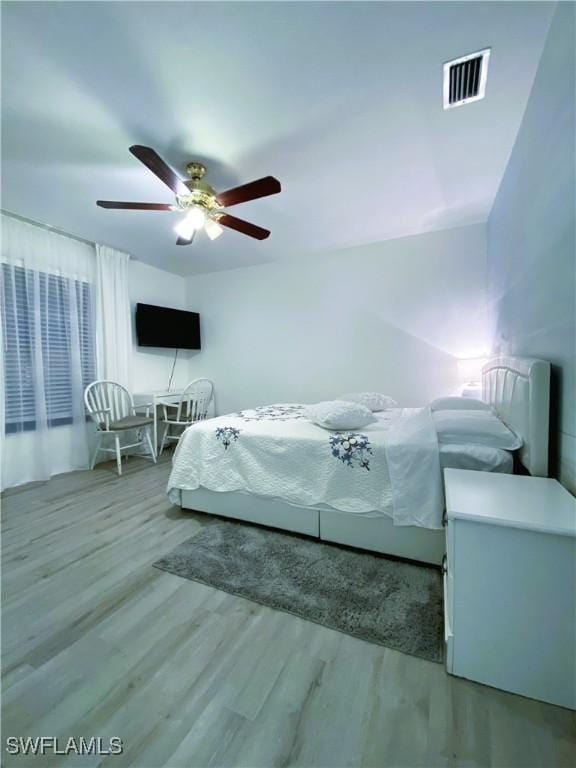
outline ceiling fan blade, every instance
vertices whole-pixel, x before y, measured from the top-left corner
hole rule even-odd
[[[175,173],[153,149],[142,145],[132,145],[129,149],[132,154],[138,159],[162,181],[176,194],[181,194],[187,192],[181,180]]]
[[[281,190],[280,182],[272,176],[268,176],[260,179],[218,194],[217,199],[221,206],[228,207],[255,199],[279,193]]]
[[[270,236],[270,231],[246,221],[227,214],[223,214],[218,217],[218,223],[222,225],[259,240],[263,240]]]
[[[144,210],[157,210],[161,211],[172,210],[173,206],[169,204],[132,202],[124,202],[101,200],[97,200],[97,206],[108,209],[121,209]]]
[[[176,242],[176,245],[181,246],[191,245],[194,240],[196,234],[196,230],[195,230],[192,235],[189,239],[184,238],[179,236]]]

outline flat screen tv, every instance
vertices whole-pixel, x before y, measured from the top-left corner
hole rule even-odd
[[[201,349],[200,324],[200,318],[198,313],[139,303],[136,307],[136,333],[139,346],[181,349]]]

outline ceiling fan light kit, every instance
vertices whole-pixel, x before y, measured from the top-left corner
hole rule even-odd
[[[225,213],[225,208],[244,202],[281,192],[281,185],[274,177],[268,176],[219,194],[205,181],[206,167],[200,162],[189,162],[186,168],[189,179],[183,182],[152,148],[134,144],[129,151],[171,189],[175,196],[175,205],[160,203],[142,203],[107,201],[97,201],[97,206],[108,209],[181,211],[186,213],[185,217],[176,225],[175,230],[178,235],[177,245],[186,245],[191,243],[196,232],[203,229],[212,241],[222,234],[224,226],[259,240],[265,239],[270,235],[270,231]],[[183,191],[184,186],[188,192]]]
[[[213,240],[217,238],[222,234],[224,230],[216,220],[210,218],[205,221],[204,228],[205,231],[210,240]]]

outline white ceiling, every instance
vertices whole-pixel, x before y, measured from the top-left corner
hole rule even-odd
[[[126,251],[145,262],[181,274],[211,272],[486,220],[514,142],[555,6],[549,2],[445,2],[364,3],[2,2],[2,42],[3,208]],[[179,217],[173,213],[109,211],[96,208],[96,199],[172,202],[170,191],[127,151],[131,143],[150,145],[179,172],[190,158],[206,162],[210,181],[219,191],[271,173],[284,185],[280,195],[235,207],[231,212],[272,230],[271,238],[261,243],[229,230],[214,243],[202,235],[192,247],[176,247],[173,227]],[[442,62],[488,46],[492,47],[487,95],[483,101],[445,112],[442,108]]]

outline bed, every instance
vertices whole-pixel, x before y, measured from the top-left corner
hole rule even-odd
[[[376,414],[377,422],[354,432],[332,433],[310,423],[303,414],[303,404],[285,403],[244,410],[198,423],[186,430],[177,447],[167,491],[172,502],[183,508],[268,525],[346,545],[439,565],[444,554],[442,467],[451,466],[470,466],[471,457],[439,450],[429,409],[403,409]],[[548,476],[549,363],[540,360],[500,356],[489,361],[483,369],[483,397],[505,424],[524,440],[517,459],[531,475]],[[480,463],[471,468],[496,470]],[[496,471],[509,471],[505,461]]]

